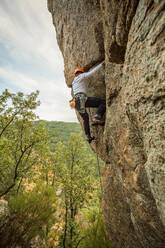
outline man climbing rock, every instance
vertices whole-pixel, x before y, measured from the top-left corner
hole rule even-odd
[[[87,140],[90,144],[94,137],[91,137],[89,123],[89,116],[86,110],[87,107],[91,107],[98,108],[96,113],[93,117],[93,124],[99,124],[105,112],[106,108],[106,103],[104,99],[93,97],[88,97],[87,94],[86,87],[87,83],[87,79],[94,75],[94,74],[102,68],[105,62],[103,60],[103,62],[95,67],[95,68],[88,72],[83,72],[85,71],[81,68],[77,68],[74,73],[75,77],[72,83],[72,87],[75,101],[75,107],[77,111],[78,111],[83,120],[85,135],[86,133],[86,136]]]

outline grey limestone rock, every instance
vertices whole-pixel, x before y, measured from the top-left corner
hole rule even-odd
[[[91,127],[93,134],[98,136],[97,142],[91,146],[105,162],[103,177],[105,191],[103,195],[102,207],[107,234],[115,248],[125,248],[165,248],[165,242],[165,1],[139,0],[86,0],[74,1],[48,0],[49,10],[52,14],[53,22],[55,26],[58,43],[64,58],[66,83],[70,87],[75,67],[80,66],[88,69],[105,58],[105,71],[90,80],[88,90],[89,95],[101,97],[106,97],[107,108],[105,117],[106,121],[104,127]],[[113,179],[109,183],[109,178]]]

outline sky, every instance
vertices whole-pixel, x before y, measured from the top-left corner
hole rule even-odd
[[[77,122],[75,111],[70,109],[68,101],[71,99],[70,89],[66,85],[64,77],[64,68],[62,56],[57,44],[55,29],[52,23],[52,18],[47,8],[47,0],[0,0],[0,94],[4,89],[8,89],[11,92],[15,93],[19,91],[23,92],[25,94],[38,90],[40,91],[39,98],[41,105],[36,111],[40,118],[41,119],[52,121],[56,121]]]

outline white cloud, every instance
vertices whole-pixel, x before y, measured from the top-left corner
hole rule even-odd
[[[70,109],[69,104],[70,95],[70,91],[64,83],[64,81],[56,81],[44,80],[41,78],[36,79],[26,76],[23,74],[19,72],[13,71],[11,67],[6,67],[4,68],[0,68],[0,78],[9,83],[8,84],[12,87],[13,86],[16,91],[21,91],[27,94],[33,91],[39,90],[40,92],[39,98],[41,102],[41,106],[38,108],[37,113],[40,117],[42,119],[50,120],[67,121],[77,121],[77,119],[76,115],[73,110]]]
[[[15,0],[13,4],[11,4],[11,0],[1,0],[0,5],[0,42],[5,48],[7,52],[5,61],[8,57],[7,64],[0,67],[0,77],[14,91],[18,90],[27,93],[38,89],[40,92],[40,99],[42,103],[38,111],[41,118],[49,120],[77,121],[74,111],[70,110],[68,102],[70,98],[70,91],[65,84],[63,73],[63,60],[56,41],[55,32],[51,16],[47,9],[47,0],[29,0],[25,1],[19,0]]]
[[[7,44],[10,51],[10,55],[14,57],[21,56],[27,59],[35,56],[39,59],[39,63],[45,63],[45,65],[52,69],[60,66],[63,62],[61,55],[56,43],[55,32],[52,22],[51,16],[47,9],[46,0],[42,1],[38,0],[33,1],[33,0],[24,1],[20,0],[15,0],[13,5],[10,0],[3,0],[5,3],[6,8],[0,8],[0,30],[1,36],[0,40]],[[8,9],[8,11],[5,10]]]

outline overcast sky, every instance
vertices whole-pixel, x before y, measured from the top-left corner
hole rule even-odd
[[[22,91],[26,94],[37,90],[41,91],[39,97],[41,105],[38,109],[37,113],[40,117],[40,119],[60,121],[77,121],[77,120],[74,110],[70,109],[68,102],[71,97],[70,94],[70,89],[66,87],[63,71],[63,60],[57,44],[55,30],[52,21],[51,15],[48,11],[47,6],[47,0],[0,0],[0,83],[1,93],[6,87],[9,91],[14,92]]]

